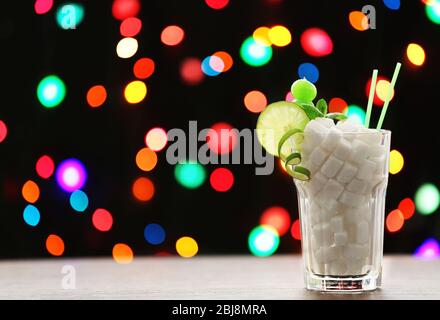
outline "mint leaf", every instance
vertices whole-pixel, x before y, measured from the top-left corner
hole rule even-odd
[[[320,112],[324,114],[324,115],[327,114],[328,107],[326,102],[325,99],[321,99],[317,102],[316,106]]]

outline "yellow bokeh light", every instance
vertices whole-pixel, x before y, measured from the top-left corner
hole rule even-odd
[[[395,150],[392,150],[390,153],[390,167],[389,171],[391,174],[395,174],[399,173],[402,169],[404,165],[404,159],[402,155],[399,151]]]
[[[182,257],[186,258],[190,258],[196,255],[198,251],[198,245],[196,241],[193,238],[185,236],[177,240],[176,245],[176,250],[178,254]]]
[[[137,80],[129,83],[126,87],[124,91],[124,95],[127,101],[128,102],[132,104],[138,103],[142,101],[145,97],[147,93],[147,88],[144,82]]]
[[[423,48],[419,45],[414,43],[410,43],[407,48],[407,56],[410,62],[416,66],[422,66],[425,60],[425,52]]]
[[[131,57],[136,54],[136,53],[138,49],[138,43],[136,39],[127,37],[120,40],[117,45],[116,50],[118,57],[126,59]]]
[[[273,27],[268,31],[269,42],[270,41],[273,45],[280,47],[286,46],[291,43],[291,39],[292,40],[290,31],[285,27],[283,26],[278,25]]]
[[[281,168],[283,171],[283,172],[287,172],[285,162],[283,160],[279,159],[279,163]]]
[[[269,30],[271,30],[267,27],[258,27],[253,33],[253,39],[259,44],[265,46],[271,46],[271,42],[269,38]]]
[[[376,88],[376,92],[377,96],[380,100],[385,101],[387,97],[389,89],[391,85],[391,84],[389,81],[385,80],[379,80],[377,83]],[[391,98],[390,100],[392,100],[394,96],[394,88],[392,91]]]

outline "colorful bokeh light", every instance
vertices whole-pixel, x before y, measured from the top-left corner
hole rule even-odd
[[[56,19],[58,26],[65,30],[74,29],[78,27],[83,20],[84,16],[84,9],[83,5],[76,3],[66,3],[61,5],[56,12]]]
[[[200,83],[204,78],[204,73],[202,72],[201,65],[201,61],[197,58],[187,58],[185,59],[184,59],[180,67],[180,74],[182,79],[185,84],[190,85],[196,85]]]
[[[119,243],[113,246],[112,253],[113,259],[119,264],[130,264],[133,260],[134,257],[132,249],[127,245],[123,243]]]
[[[388,9],[394,10],[398,10],[400,7],[400,0],[383,0],[383,2]]]
[[[414,215],[415,211],[415,205],[414,201],[410,198],[406,198],[399,202],[398,208],[402,213],[404,217],[405,220],[407,220],[411,218]]]
[[[315,57],[321,57],[329,55],[333,52],[333,41],[325,30],[318,28],[311,28],[304,31],[301,36],[300,41],[302,47],[305,52],[309,55]]]
[[[210,178],[210,183],[213,189],[219,192],[225,192],[231,189],[234,183],[234,176],[232,172],[228,169],[224,168],[217,168],[211,173]]]
[[[112,10],[112,14],[115,19],[119,20],[123,20],[132,17],[136,16],[139,12],[141,7],[140,4],[139,0],[115,0],[113,1]]]
[[[51,177],[55,169],[55,165],[54,162],[51,157],[47,155],[43,155],[37,160],[36,167],[36,171],[39,176],[44,179],[47,179]]]
[[[244,104],[247,109],[251,112],[255,113],[259,113],[263,111],[266,108],[267,104],[267,99],[263,92],[256,90],[254,90],[247,93],[244,98]]]
[[[440,259],[440,246],[439,242],[435,239],[433,238],[429,238],[423,242],[416,250],[414,253],[414,256],[419,259],[426,260],[433,260]]]
[[[139,168],[140,169],[144,171],[149,171],[153,170],[156,165],[158,160],[157,157],[156,153],[154,151],[147,147],[145,147],[138,151],[137,155],[136,156],[136,163]]]
[[[223,63],[223,67],[222,72],[225,72],[229,70],[233,65],[233,60],[232,56],[228,53],[224,51],[217,51],[211,56],[213,57],[217,57],[221,59]]]
[[[145,99],[147,92],[147,88],[146,84],[142,81],[138,80],[136,80],[131,82],[125,87],[124,94],[126,101],[131,104],[135,104],[139,103]]]
[[[34,181],[30,180],[26,181],[28,182],[25,182],[22,188],[22,195],[25,200],[30,203],[34,203],[39,199],[40,195],[40,190],[38,186]]]
[[[113,218],[111,214],[108,210],[100,208],[95,210],[92,216],[92,223],[95,228],[100,231],[105,232],[109,231],[112,227],[113,223]]]
[[[298,70],[298,77],[300,78],[304,78],[313,83],[317,82],[319,78],[319,69],[312,63],[303,63],[299,65]]]
[[[279,243],[279,236],[275,228],[271,226],[266,225],[262,225],[256,227],[250,232],[248,240],[248,245],[251,253],[256,256],[261,257],[266,257],[272,255],[278,249]]]
[[[46,13],[50,11],[53,6],[53,0],[36,0],[34,5],[34,9],[36,13],[41,15]]]
[[[56,179],[58,184],[64,191],[68,192],[72,192],[76,190],[81,189],[85,184],[87,177],[86,169],[82,163],[76,159],[72,158],[63,161],[59,164],[56,170]]]
[[[64,83],[58,76],[54,75],[50,75],[43,78],[39,83],[37,89],[37,95],[38,99],[43,106],[47,108],[52,108],[57,106],[64,100],[66,93],[66,88]]]
[[[136,53],[138,49],[138,42],[135,38],[129,37],[125,37],[118,42],[116,49],[117,56],[120,58],[127,59],[133,57]]]
[[[86,97],[87,103],[88,103],[90,107],[95,108],[101,106],[105,102],[107,97],[107,93],[105,87],[101,85],[95,85],[88,90]]]
[[[206,171],[204,167],[200,164],[195,162],[187,162],[183,163],[178,163],[175,167],[174,174],[176,179],[179,184],[186,188],[190,189],[194,189],[200,187],[204,182],[206,178]]]
[[[358,123],[363,125],[364,124],[366,115],[365,110],[360,107],[356,105],[349,105],[344,112],[348,117],[349,118],[357,122]]]
[[[238,138],[238,134],[236,130],[229,124],[224,122],[220,122],[211,126],[207,134],[206,140],[208,145],[209,149],[218,154],[224,154],[229,153],[236,147]]]
[[[0,143],[4,141],[6,138],[8,131],[6,124],[1,120],[0,121]]]
[[[404,218],[403,214],[399,209],[395,209],[388,214],[386,218],[386,226],[388,231],[392,233],[397,232],[403,227],[405,219]]]
[[[179,238],[176,242],[176,250],[179,255],[184,258],[190,258],[194,257],[197,253],[199,249],[197,242],[191,237],[186,236]]]
[[[135,181],[132,186],[132,191],[133,195],[137,200],[142,202],[146,202],[152,199],[154,195],[155,191],[155,188],[153,182],[148,178],[144,177],[140,177],[135,180]]]
[[[269,38],[269,32],[270,28],[264,26],[256,29],[253,33],[253,37],[254,41],[261,45],[266,46],[271,46],[272,44]]]
[[[294,239],[299,240],[301,240],[301,231],[300,220],[298,219],[296,219],[293,223],[291,227],[291,235]]]
[[[282,207],[277,206],[273,206],[265,210],[262,214],[260,218],[260,225],[267,225],[271,226],[276,229],[279,236],[282,236],[287,233],[290,227],[291,223],[291,219],[289,214],[287,210]]]
[[[183,41],[185,35],[184,30],[180,27],[175,25],[172,25],[165,27],[161,33],[160,37],[163,44],[170,46],[175,46],[179,44]]]
[[[145,136],[145,143],[147,147],[156,152],[161,151],[166,145],[168,140],[167,136],[167,132],[164,129],[157,127],[149,130]]]
[[[154,73],[155,69],[155,64],[153,60],[149,58],[139,58],[141,59],[137,60],[133,67],[133,72],[136,78],[140,79],[144,79],[148,78]]]
[[[203,60],[201,64],[201,69],[205,75],[212,77],[218,75],[222,72],[224,65],[223,61],[218,57],[209,56],[204,59]],[[212,59],[213,60],[215,61],[211,63]]]
[[[262,66],[266,64],[271,60],[272,56],[272,48],[269,46],[263,45],[260,43],[255,41],[252,36],[246,39],[243,43],[240,49],[240,55],[244,62],[249,65],[253,67],[258,67]]]
[[[123,20],[120,26],[120,32],[123,37],[135,37],[140,31],[142,27],[142,21],[139,19],[135,17],[130,17]]]
[[[347,102],[343,99],[338,97],[335,97],[330,100],[328,108],[329,109],[328,112],[333,113],[337,112],[342,113],[348,106]]]
[[[205,0],[205,2],[209,7],[213,9],[218,10],[225,8],[228,5],[229,1],[230,0]]]
[[[291,43],[292,37],[290,32],[286,27],[279,25],[278,25],[269,29],[268,34],[269,41],[274,45],[279,47],[283,47],[286,46]]]
[[[70,199],[69,199],[71,207],[76,211],[79,212],[84,212],[87,208],[89,204],[89,200],[87,194],[84,192],[80,190],[76,190],[70,195]]]
[[[402,154],[397,150],[392,150],[390,153],[390,160],[389,169],[389,173],[393,174],[397,174],[398,173],[403,169],[404,165],[404,159]]]
[[[164,242],[165,240],[166,234],[164,229],[161,225],[154,223],[147,225],[144,230],[144,237],[146,241],[150,244],[154,245],[158,245]]]
[[[408,59],[413,65],[417,66],[421,66],[424,64],[426,55],[424,50],[423,47],[418,44],[414,43],[410,43],[407,47],[406,54]]]
[[[355,30],[360,31],[364,31],[369,29],[368,17],[362,12],[360,11],[353,11],[349,13],[349,20],[350,24]]]
[[[34,205],[30,205],[30,204],[26,206],[23,212],[23,218],[26,224],[33,227],[37,226],[40,221],[40,213],[38,209]]]
[[[373,101],[374,105],[381,106],[382,106],[388,94],[389,87],[390,85],[390,81],[386,78],[382,76],[378,76],[377,81],[374,99]],[[365,89],[365,93],[367,97],[369,96],[369,92],[371,84],[371,78],[370,78],[367,83]],[[392,91],[391,100],[393,99],[395,90],[393,89]]]
[[[423,215],[429,215],[435,212],[438,208],[440,204],[440,193],[438,189],[435,184],[429,183],[425,183],[420,186],[416,192],[414,199],[415,201],[417,211]]]
[[[433,0],[431,1],[425,5],[425,12],[427,16],[430,21],[436,24],[440,24],[440,1],[438,0]]]
[[[62,256],[65,250],[65,247],[63,239],[59,236],[54,234],[51,234],[47,237],[46,242],[46,248],[49,253],[54,256]]]

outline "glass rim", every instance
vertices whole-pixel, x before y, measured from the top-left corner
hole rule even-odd
[[[368,132],[364,131],[360,132],[359,131],[355,132],[356,131],[348,132],[341,131],[342,135],[371,135],[381,133],[379,134],[387,135],[391,135],[392,132],[389,130],[381,129],[377,130],[375,129],[371,129],[375,131],[372,131]],[[322,135],[326,135],[328,133],[326,133]]]

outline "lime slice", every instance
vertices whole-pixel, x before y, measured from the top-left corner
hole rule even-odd
[[[296,129],[303,130],[308,122],[310,121],[303,109],[294,102],[280,101],[268,105],[264,111],[260,115],[258,119],[256,128],[257,130],[257,136],[260,143],[266,150],[269,153],[278,157],[278,145],[282,138],[289,130]],[[285,143],[282,147],[281,154],[287,154],[291,153],[289,144]]]
[[[294,178],[304,181],[310,180],[311,172],[306,168],[298,165],[291,168],[288,166],[286,166],[286,171]]]

